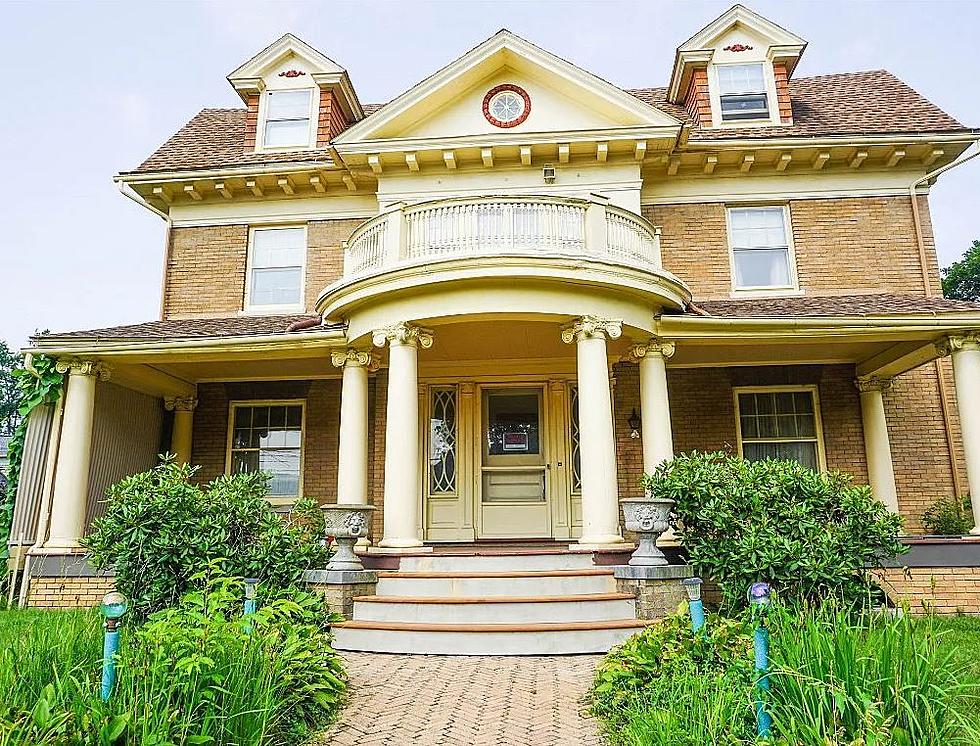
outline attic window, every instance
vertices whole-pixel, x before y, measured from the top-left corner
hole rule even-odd
[[[767,86],[765,80],[763,63],[745,64],[717,65],[717,72],[722,121],[769,119]]]
[[[303,90],[269,91],[267,95],[266,117],[263,144],[265,148],[310,147],[311,141],[312,89]]]

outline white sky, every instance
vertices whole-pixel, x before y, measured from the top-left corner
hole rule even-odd
[[[732,3],[715,1],[579,2],[233,2],[0,2],[0,48],[8,68],[0,117],[0,338],[20,347],[35,330],[61,331],[151,320],[158,318],[164,231],[163,221],[118,193],[110,177],[137,164],[202,108],[242,105],[224,78],[232,69],[289,30],[346,67],[363,103],[385,102],[503,27],[625,88],[665,85],[676,46]],[[810,41],[796,76],[886,68],[962,122],[980,127],[980,58],[976,46],[980,2],[857,2],[752,0],[747,5]],[[941,264],[954,261],[980,233],[980,158],[944,176],[932,193],[932,208]]]

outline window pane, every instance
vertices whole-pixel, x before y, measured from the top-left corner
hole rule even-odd
[[[743,443],[743,455],[746,460],[755,461],[767,459],[794,460],[814,470],[818,470],[819,466],[817,454],[817,446],[815,442],[781,442],[777,443]]]
[[[762,250],[743,250],[734,251],[736,278],[736,287],[741,288],[770,287],[789,287],[792,283],[790,277],[788,253],[788,249]]]
[[[731,95],[721,96],[720,101],[723,120],[756,119],[768,117],[768,103],[766,94],[744,94],[742,95]]]
[[[764,72],[762,62],[753,64],[719,65],[717,69],[720,95],[752,93],[765,92]]]
[[[284,228],[282,229],[261,229],[253,231],[252,240],[252,265],[257,268],[280,267],[291,267],[303,264],[306,251],[305,240],[305,231],[301,228]]]
[[[539,446],[539,421],[538,398],[537,394],[493,394],[488,396],[486,433],[489,455],[517,454],[524,455],[540,453]]]
[[[252,273],[252,286],[250,298],[250,306],[298,304],[300,300],[301,269],[297,267],[284,269],[254,269]]]
[[[232,457],[232,466],[231,471],[233,474],[242,473],[250,473],[258,470],[259,455],[257,451],[245,451],[243,452],[233,452]]]
[[[298,119],[294,120],[267,121],[265,130],[264,147],[285,147],[303,145],[308,145],[310,140],[310,127],[308,119]]]
[[[311,104],[311,90],[297,90],[295,91],[269,91],[268,96],[268,104],[267,119],[273,120],[278,119],[296,119],[301,118],[306,119],[310,116]]]
[[[429,468],[430,492],[435,493],[453,493],[456,489],[456,389],[432,389],[430,396],[430,439]]]
[[[763,208],[733,208],[729,210],[732,246],[736,248],[780,248],[789,246],[784,219],[785,215],[783,207],[765,207]]]

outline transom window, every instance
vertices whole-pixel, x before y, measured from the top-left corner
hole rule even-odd
[[[765,81],[764,68],[762,63],[745,64],[720,65],[716,67],[719,89],[719,97],[722,121],[728,121],[763,119],[769,119],[767,87]]]
[[[740,447],[743,458],[754,461],[769,459],[794,460],[814,470],[821,470],[821,448],[818,416],[814,391],[810,389],[775,389],[771,390],[748,390],[736,391],[736,398]]]
[[[736,290],[771,289],[791,289],[795,287],[790,252],[785,208],[781,206],[763,207],[729,208],[730,244],[733,252],[734,286]]]
[[[303,90],[273,91],[267,92],[263,146],[267,148],[310,146],[311,133],[312,89]]]
[[[303,429],[303,404],[299,402],[265,402],[252,404],[234,403],[231,408],[230,465],[229,472],[234,473],[265,471],[271,473],[268,496],[278,500],[298,498],[301,493],[301,480]]]
[[[263,308],[268,311],[274,308],[296,309],[302,305],[302,290],[303,272],[306,253],[306,230],[302,227],[287,228],[255,228],[252,232],[248,302],[249,308]]]

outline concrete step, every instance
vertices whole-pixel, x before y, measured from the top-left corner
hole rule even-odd
[[[591,552],[575,552],[551,550],[501,552],[473,550],[473,552],[447,553],[430,553],[426,555],[409,555],[400,558],[399,570],[409,572],[491,572],[565,570],[576,569],[588,569],[594,566]]]
[[[635,618],[635,605],[633,594],[611,593],[560,596],[522,596],[436,597],[369,596],[356,598],[354,602],[354,620],[359,621],[441,624],[526,624],[556,622],[614,621]]]
[[[378,596],[429,597],[537,596],[561,596],[617,592],[612,569],[590,568],[589,569],[504,572],[380,572],[376,592]]]
[[[591,653],[604,653],[644,628],[649,623],[632,619],[572,623],[504,624],[435,624],[357,621],[345,622],[334,627],[335,637],[334,647],[339,650],[410,654],[455,655],[553,655]]]

